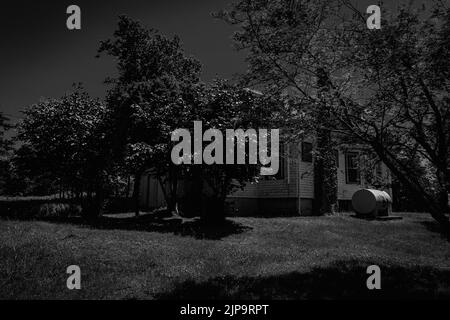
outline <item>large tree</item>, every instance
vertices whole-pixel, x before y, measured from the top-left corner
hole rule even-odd
[[[335,1],[287,1],[243,0],[235,3],[231,10],[219,12],[215,15],[240,28],[233,37],[238,49],[248,51],[247,60],[249,67],[248,72],[242,77],[245,85],[261,87],[265,94],[275,96],[291,95],[290,103],[293,108],[292,116],[298,119],[296,126],[298,132],[309,133],[315,142],[314,159],[314,184],[315,195],[314,210],[315,214],[333,213],[337,203],[337,191],[335,153],[331,129],[335,123],[331,113],[331,107],[325,96],[331,89],[330,76],[336,69],[336,61],[340,51],[333,47],[334,35],[330,27],[333,22],[335,11],[339,9],[339,3]]]
[[[434,218],[438,221],[450,232],[450,224],[445,214],[449,212],[448,203],[448,195],[450,191],[450,85],[449,81],[450,69],[449,55],[450,10],[437,2],[418,11],[403,7],[398,9],[398,14],[389,15],[385,13],[386,18],[381,29],[374,31],[361,27],[362,20],[355,9],[349,5],[356,13],[355,20],[344,25],[347,35],[343,40],[348,49],[348,54],[344,56],[345,69],[348,80],[346,85],[349,89],[343,94],[333,96],[335,114],[343,126],[352,136],[370,146],[373,150],[410,192],[426,206]]]
[[[236,84],[232,84],[224,80],[216,80],[202,91],[202,97],[193,111],[191,118],[202,122],[202,137],[207,129],[215,129],[220,131],[219,137],[208,137],[210,141],[206,141],[202,143],[204,154],[210,151],[215,163],[208,163],[189,165],[182,165],[184,172],[184,177],[188,183],[188,192],[185,196],[196,211],[201,213],[201,218],[208,223],[219,223],[223,221],[226,215],[226,197],[232,192],[242,188],[249,182],[259,179],[260,163],[250,162],[254,155],[250,145],[257,145],[259,139],[266,139],[270,141],[270,137],[251,135],[253,131],[256,135],[259,129],[270,129],[283,112],[282,108],[283,104],[257,92],[243,88]],[[238,164],[236,153],[235,154],[234,164],[226,163],[227,144],[231,142],[237,152],[239,147],[240,137],[232,141],[227,141],[226,130],[240,130],[241,135],[249,134],[244,138],[245,148],[243,152],[246,163]],[[192,131],[193,123],[188,126]],[[278,152],[271,157],[279,156]],[[190,132],[193,137],[194,132]]]
[[[107,104],[113,115],[111,126],[113,128],[110,140],[116,162],[124,164],[135,177],[134,197],[135,201],[135,212],[139,215],[139,184],[141,176],[146,169],[152,169],[155,176],[161,181],[169,211],[176,210],[175,195],[178,169],[170,162],[170,133],[185,124],[189,119],[187,115],[192,107],[192,100],[199,85],[200,63],[184,53],[179,37],[167,38],[154,29],[147,29],[139,22],[125,16],[121,16],[113,38],[101,43],[99,53],[106,53],[117,60],[118,77],[108,80],[112,85],[107,98]]]
[[[83,202],[84,215],[89,216],[97,216],[100,212],[104,199],[108,177],[106,172],[108,151],[105,147],[105,126],[107,122],[107,111],[105,107],[99,100],[90,98],[88,94],[78,85],[73,92],[67,94],[61,98],[46,99],[23,110],[24,117],[19,126],[19,138],[23,144],[17,153],[18,163],[24,167],[33,168],[33,175],[44,175],[63,190],[68,191],[74,191],[78,194],[87,194],[86,202]],[[25,165],[27,161],[31,161],[29,165]]]
[[[427,205],[433,217],[449,231],[450,225],[445,213],[447,209],[447,195],[449,191],[449,107],[448,58],[449,10],[438,4],[420,13],[400,8],[398,15],[383,20],[381,30],[368,30],[365,20],[367,16],[359,11],[348,1],[319,1],[295,0],[291,1],[241,0],[236,3],[231,10],[219,13],[219,16],[240,27],[234,38],[239,48],[248,50],[249,71],[244,78],[247,82],[261,85],[275,93],[292,88],[298,98],[291,104],[301,112],[309,114],[317,121],[319,141],[324,125],[351,141],[364,144],[370,148],[413,193]],[[325,142],[329,141],[325,134]]]
[[[9,159],[8,154],[11,148],[11,141],[5,137],[5,133],[12,127],[9,121],[9,118],[5,116],[1,111],[0,114],[0,179],[1,177],[0,184],[0,193],[5,193],[7,188],[7,181],[10,177],[10,163]]]

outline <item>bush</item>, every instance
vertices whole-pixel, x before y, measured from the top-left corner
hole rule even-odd
[[[80,206],[74,204],[66,200],[66,202],[62,202],[59,200],[39,200],[22,198],[18,199],[9,199],[0,201],[0,217],[8,217],[21,219],[44,218],[63,218],[80,214],[81,210]]]
[[[72,216],[77,216],[81,215],[81,207],[77,205],[65,203],[50,203],[48,204],[44,204],[39,207],[39,211],[37,215],[38,218],[66,218]]]

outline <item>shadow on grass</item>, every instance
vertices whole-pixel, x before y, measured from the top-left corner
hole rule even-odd
[[[183,236],[190,236],[199,239],[219,240],[222,238],[232,235],[242,233],[251,229],[251,228],[227,219],[223,223],[216,225],[207,224],[199,219],[193,219],[185,220],[181,218],[171,217],[155,217],[151,215],[140,216],[142,217],[120,218],[112,218],[104,217],[90,224],[94,227],[101,229],[113,229],[132,230],[147,231],[167,233],[172,233]]]
[[[441,237],[441,238],[446,239],[449,243],[450,241],[450,234],[444,230],[444,229],[438,222],[434,221],[420,221],[419,223],[424,226],[427,230],[434,233],[438,233]]]
[[[104,216],[94,220],[88,221],[79,217],[57,218],[43,218],[39,220],[48,222],[66,224],[78,225],[97,229],[108,230],[126,230],[155,232],[166,233],[172,233],[177,235],[193,237],[197,239],[202,239],[219,240],[228,236],[245,232],[253,228],[230,220],[226,220],[222,223],[217,225],[207,224],[199,219],[185,219],[172,216],[163,212],[156,212],[135,217],[122,217]]]
[[[156,298],[163,300],[188,300],[219,299],[232,300],[236,299],[253,300],[259,299],[266,300],[313,299],[445,299],[450,298],[450,270],[441,270],[433,268],[407,267],[395,265],[379,265],[381,269],[381,290],[368,290],[366,284],[367,279],[370,275],[366,274],[367,266],[378,263],[372,263],[355,260],[338,261],[326,267],[315,268],[306,273],[295,272],[273,276],[263,277],[237,277],[231,276],[212,278],[205,282],[186,281],[178,284],[172,291],[161,294]]]

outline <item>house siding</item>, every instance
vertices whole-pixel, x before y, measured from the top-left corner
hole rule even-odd
[[[236,207],[240,207],[239,202],[246,201],[242,199],[256,198],[260,200],[252,201],[253,205],[252,210],[248,210],[249,204],[247,203],[243,209],[251,211],[261,211],[258,214],[271,213],[273,211],[264,199],[274,199],[274,202],[278,202],[277,199],[285,199],[286,203],[290,203],[289,210],[285,208],[282,210],[303,215],[310,215],[312,212],[312,208],[314,197],[314,167],[313,163],[302,161],[301,152],[301,143],[297,145],[293,144],[290,145],[290,155],[288,163],[289,169],[286,171],[290,174],[282,180],[263,180],[256,183],[248,184],[244,189],[230,195],[231,202]],[[368,187],[362,176],[359,184],[350,184],[346,182],[346,171],[345,154],[347,153],[340,150],[338,152],[339,165],[337,169],[337,177],[338,201],[351,201],[353,194],[360,189]],[[383,164],[381,168],[384,179],[390,182],[390,176],[388,168]],[[295,198],[295,208],[292,208],[292,201],[289,201],[290,198]],[[392,196],[391,189],[386,190]],[[265,202],[265,206],[260,204]],[[280,210],[284,207],[281,205]]]
[[[308,215],[312,214],[312,208],[314,197],[314,179],[313,172],[314,168],[313,163],[302,161],[301,152],[301,143],[288,145],[285,157],[285,170],[283,179],[276,180],[272,177],[266,178],[262,178],[257,182],[248,183],[242,190],[237,190],[229,196],[227,200],[229,211],[231,215]],[[338,200],[347,204],[343,207],[348,207],[354,193],[362,188],[368,187],[362,177],[359,184],[350,184],[346,183],[345,152],[339,150],[338,156],[339,160],[339,164],[337,172]],[[165,206],[165,202],[161,188],[156,180],[145,175],[141,181],[141,206],[148,208],[153,208]],[[384,179],[389,182],[392,180],[388,168],[383,164],[381,168]],[[392,196],[392,191],[388,188],[387,192]]]
[[[243,190],[238,190],[229,197],[236,198],[297,198],[297,181],[296,177],[298,172],[297,158],[295,156],[296,153],[292,146],[287,147],[287,153],[282,161],[285,161],[285,170],[283,179],[275,179],[272,177],[262,178],[257,182],[248,183]]]

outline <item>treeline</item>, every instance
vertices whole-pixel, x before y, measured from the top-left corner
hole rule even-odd
[[[450,11],[436,2],[418,11],[402,6],[394,13],[382,12],[381,30],[367,30],[364,15],[346,1],[291,1],[287,6],[285,1],[242,0],[235,3],[229,10],[216,13],[215,17],[230,23],[238,30],[233,38],[237,48],[246,52],[248,68],[235,84],[220,79],[208,85],[200,81],[201,63],[186,55],[177,37],[169,38],[127,17],[120,17],[117,29],[112,38],[100,44],[99,56],[108,55],[116,61],[117,77],[107,79],[111,87],[104,101],[90,98],[79,86],[62,98],[44,100],[24,110],[24,118],[18,127],[21,144],[14,156],[13,169],[39,184],[58,190],[61,186],[78,194],[89,195],[82,198],[84,216],[94,217],[101,213],[104,202],[123,181],[123,177],[133,176],[135,207],[138,214],[139,177],[150,168],[163,189],[169,212],[178,210],[178,181],[189,180],[203,203],[212,203],[215,210],[204,210],[205,218],[222,220],[225,197],[233,190],[256,178],[256,167],[247,165],[175,166],[170,160],[171,142],[169,133],[178,128],[191,128],[193,120],[202,120],[204,128],[230,129],[243,128],[280,128],[284,132],[283,141],[297,141],[307,136],[314,138],[315,214],[333,213],[337,204],[336,168],[334,148],[350,144],[358,144],[367,150],[367,157],[386,164],[408,196],[414,198],[446,229],[450,231],[448,197],[450,190],[450,124],[449,91]],[[263,95],[244,88],[258,88]]]
[[[120,17],[115,37],[100,44],[99,55],[111,55],[117,60],[118,78],[109,80],[111,87],[104,101],[91,98],[80,85],[75,85],[72,91],[60,98],[45,99],[23,110],[23,120],[17,125],[19,146],[12,154],[9,163],[9,176],[3,190],[9,194],[52,194],[62,192],[80,203],[83,215],[88,218],[94,218],[101,214],[108,199],[123,195],[129,195],[129,189],[133,189],[134,211],[139,215],[139,181],[144,172],[150,171],[161,185],[170,212],[178,209],[178,181],[191,181],[199,200],[212,204],[202,216],[207,220],[223,220],[226,195],[256,177],[256,165],[244,165],[228,166],[220,165],[188,167],[177,166],[171,162],[171,132],[179,128],[192,128],[193,120],[201,120],[206,128],[268,128],[275,119],[273,115],[279,103],[224,80],[217,80],[208,85],[200,81],[201,64],[196,60],[186,56],[177,37],[168,38],[155,31],[146,29],[139,23],[127,17]],[[206,195],[206,189],[214,191]]]

